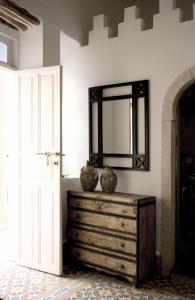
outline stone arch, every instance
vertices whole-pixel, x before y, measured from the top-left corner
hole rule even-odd
[[[161,266],[162,274],[168,275],[174,266],[175,264],[175,215],[176,193],[176,148],[177,126],[177,107],[180,97],[184,90],[190,86],[195,80],[195,67],[192,67],[181,74],[172,84],[169,88],[164,99],[162,114],[161,141],[161,213]]]

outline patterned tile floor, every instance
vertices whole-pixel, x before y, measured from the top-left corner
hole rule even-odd
[[[172,282],[157,276],[155,276],[151,279],[144,282],[139,289],[137,289],[127,282],[89,270],[74,270],[67,267],[64,271],[63,277],[58,277],[48,274],[12,264],[0,264],[0,297],[4,300],[64,300],[62,299],[71,300],[144,300],[195,300],[195,289],[185,284],[180,284]]]

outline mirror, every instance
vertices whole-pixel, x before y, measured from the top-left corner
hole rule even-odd
[[[107,165],[117,169],[140,170],[149,171],[149,120],[148,97],[148,80],[143,81],[140,81],[95,87],[89,89],[89,160],[96,168],[102,168]]]
[[[132,99],[121,99],[123,100],[104,101],[102,105],[102,112],[103,118],[102,122],[103,126],[103,153],[108,154],[108,153],[119,154],[132,154]]]

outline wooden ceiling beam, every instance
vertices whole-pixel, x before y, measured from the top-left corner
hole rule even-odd
[[[5,21],[18,28],[20,30],[25,31],[29,28],[27,26],[21,23],[14,19],[13,19],[10,17],[6,15],[0,11],[0,15],[1,19],[4,19]]]
[[[20,7],[16,4],[13,2],[9,0],[0,0],[0,5],[1,19],[4,19],[7,23],[11,23],[13,26],[18,27],[19,27],[20,30],[27,30],[27,28],[32,26],[34,25],[38,25],[40,24],[40,20],[31,14],[26,10],[25,9]],[[7,16],[7,20],[6,18]]]
[[[32,27],[32,24],[31,24],[27,21],[16,15],[10,11],[6,10],[3,6],[0,5],[0,11],[6,18],[6,15],[8,19],[12,19],[28,27]]]
[[[5,25],[14,30],[19,31],[19,29],[13,25],[6,21],[0,17],[0,23],[4,24]]]

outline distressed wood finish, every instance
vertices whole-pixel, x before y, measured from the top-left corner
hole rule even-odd
[[[12,29],[25,31],[30,27],[34,26],[35,25],[39,25],[40,23],[39,19],[34,16],[31,14],[26,10],[15,3],[11,1],[7,0],[0,0],[0,23],[3,23],[12,28]]]
[[[68,206],[74,208],[78,208],[95,211],[96,212],[102,212],[110,214],[119,215],[129,217],[136,218],[136,207],[133,206],[116,203],[113,205],[110,204],[110,201],[106,200],[97,200],[84,198],[77,198],[76,202],[75,199],[70,197],[68,200]]]
[[[94,225],[92,224],[94,224],[104,228],[109,228],[107,229],[118,231],[122,231],[128,233],[136,234],[137,227],[136,225],[136,221],[134,220],[121,218],[121,217],[112,216],[103,214],[90,212],[82,210],[82,211],[77,210],[73,209],[69,209],[69,220],[73,222],[88,224]]]
[[[106,194],[108,193],[94,192],[70,191],[68,193],[68,248],[71,257],[86,265],[96,269],[101,270],[107,273],[124,277],[136,285],[154,270],[155,264],[155,198],[147,196],[120,193]]]
[[[9,23],[9,22],[4,20],[4,19],[0,17],[0,23],[1,23],[14,30],[19,31],[19,29],[15,26],[14,25]]]
[[[72,246],[70,251],[71,255],[77,259],[92,265],[96,264],[100,267],[98,268],[104,267],[110,270],[111,271],[117,271],[121,273],[135,277],[136,275],[136,263],[132,261],[125,260],[123,257],[123,259],[119,256],[112,256],[108,254],[99,252],[94,250],[93,252],[91,249],[84,249],[80,248],[77,246]]]
[[[139,259],[140,263],[139,270],[139,279],[142,280],[147,274],[147,270],[154,270],[155,268],[155,261],[154,256],[156,247],[155,238],[154,238],[156,233],[155,230],[156,226],[155,217],[155,205],[151,205],[153,206],[147,206],[140,210],[139,213]]]
[[[16,17],[9,16],[12,14],[8,15],[9,14],[5,13],[2,7],[0,7],[0,18],[16,27],[19,31],[20,28],[22,31],[26,31],[28,28],[27,26],[19,21],[18,20]]]
[[[15,3],[9,0],[0,0],[0,6],[4,8],[7,12],[12,12],[10,13],[14,14],[23,20],[27,23],[31,24],[32,25],[39,25],[40,23],[39,19],[30,13],[25,9],[21,7]]]
[[[154,199],[154,197],[150,197],[143,195],[132,194],[122,193],[117,192],[109,194],[110,193],[97,192],[99,191],[92,193],[93,192],[75,191],[69,191],[68,196],[69,194],[69,198],[73,197],[76,198],[84,198],[89,199],[102,200],[111,202],[120,203],[124,205],[133,205],[133,206],[137,205],[140,201],[142,198],[142,204],[147,203],[151,200],[152,202]]]
[[[101,233],[103,235],[109,236],[116,237],[116,232],[109,229],[110,228],[105,228],[94,225],[75,223],[70,222],[69,225],[70,227],[68,228],[75,227],[73,228],[83,229],[89,231]],[[130,240],[136,241],[137,235],[134,235],[130,233],[129,232],[127,236],[127,233],[120,231],[122,232],[117,232],[117,237],[123,239],[132,239]],[[69,233],[69,230],[68,231]]]
[[[69,240],[78,241],[82,242],[89,245],[94,245],[94,244],[99,247],[101,247],[105,249],[109,249],[116,252],[120,253],[124,253],[130,255],[136,256],[136,240],[131,239],[126,237],[126,240],[124,237],[120,238],[115,236],[111,236],[104,234],[100,232],[95,232],[83,229],[82,228],[82,227],[78,228],[70,227],[68,232],[68,236]]]

